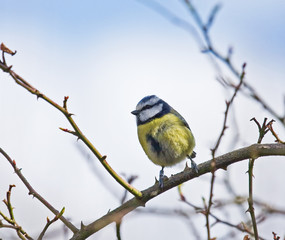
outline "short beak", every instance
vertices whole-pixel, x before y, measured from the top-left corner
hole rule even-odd
[[[138,115],[140,111],[139,110],[135,110],[131,112],[133,115]]]

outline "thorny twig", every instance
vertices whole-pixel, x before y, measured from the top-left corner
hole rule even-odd
[[[266,134],[270,129],[270,126],[271,128],[274,121],[273,118],[268,124],[267,122],[267,118],[264,118],[264,120],[262,126],[260,124],[256,119],[257,118],[253,118],[249,121],[254,121],[256,124],[258,128],[259,132],[259,136],[257,142],[257,143],[261,143],[263,139]]]
[[[272,232],[273,236],[273,240],[280,240],[280,237],[278,236],[277,235],[275,232]]]
[[[251,158],[250,160],[249,158],[248,176],[249,174],[249,189],[248,206],[248,210],[247,210],[250,214],[252,222],[252,226],[254,231],[255,240],[258,240],[259,238],[258,232],[256,219],[253,204],[253,170],[255,158]]]
[[[122,220],[120,217],[116,222],[116,231],[117,239],[120,240],[121,240],[121,228]],[[132,176],[127,177],[127,182],[130,184],[134,183],[132,182],[134,181],[139,177],[135,175],[130,175]],[[123,204],[126,200],[128,192],[129,191],[125,190],[123,195],[120,201],[121,204]]]
[[[202,35],[202,39],[200,36],[195,26],[178,16],[162,5],[155,1],[144,1],[138,0],[138,1],[151,9],[155,11],[163,17],[168,20],[173,24],[190,33],[194,38],[201,49],[203,53],[209,53],[212,55],[208,55],[219,73],[221,71],[218,65],[212,56],[224,63],[233,74],[235,76],[240,79],[241,72],[234,66],[232,62],[232,58],[233,48],[229,46],[227,53],[225,54],[220,53],[214,45],[209,33],[214,21],[218,11],[222,8],[220,4],[215,5],[212,9],[206,22],[204,23],[199,13],[193,4],[191,0],[183,0],[189,10],[189,11]],[[271,114],[277,119],[285,126],[285,112],[283,116],[282,116],[275,111],[270,105],[266,103],[257,92],[251,84],[244,80],[243,88],[248,91],[248,93],[244,91],[244,94],[258,102],[263,108]],[[230,87],[235,88],[235,84],[231,84],[224,80],[224,84]],[[284,102],[284,108],[285,106],[285,100]]]
[[[231,46],[228,50],[227,55],[223,56],[214,46],[210,37],[209,32],[209,28],[212,24],[203,23],[202,19],[200,15],[190,0],[184,0],[185,3],[194,19],[202,34],[204,38],[206,46],[205,45],[204,53],[210,53],[225,64],[236,77],[240,78],[241,73],[236,68],[233,64],[231,60],[232,52]],[[252,98],[262,105],[265,110],[266,110],[281,122],[285,127],[285,115],[281,116],[275,112],[272,107],[267,104],[259,95],[257,92],[248,82],[244,81],[243,87],[249,91],[248,96]],[[220,5],[216,5],[212,10],[212,13],[208,19],[208,22],[212,22],[217,12],[220,8]],[[230,86],[235,88],[233,83]]]
[[[69,131],[71,130],[60,128],[64,131],[76,135],[79,139],[83,141],[84,143],[91,151],[97,158],[104,167],[108,172],[120,185],[126,189],[132,194],[137,197],[142,197],[142,193],[138,190],[129,184],[119,175],[113,170],[106,160],[106,156],[101,155],[99,151],[95,147],[83,133],[75,122],[71,115],[74,115],[67,110],[67,103],[68,97],[64,97],[63,106],[61,106],[45,95],[35,88],[21,77],[17,74],[11,69],[12,66],[8,67],[5,58],[4,51],[2,50],[3,55],[2,58],[2,62],[0,59],[0,67],[4,72],[8,72],[11,77],[15,80],[15,82],[27,90],[31,93],[37,96],[37,98],[41,98],[60,111],[67,119],[75,131]]]
[[[227,130],[227,125],[226,125],[228,117],[228,114],[230,107],[234,100],[244,81],[245,74],[245,70],[246,64],[244,63],[242,67],[242,72],[240,76],[240,80],[239,84],[235,87],[235,90],[230,100],[228,101],[226,101],[226,109],[224,115],[224,120],[221,133],[220,134],[216,143],[216,144],[212,150],[211,148],[212,155],[214,155],[218,148],[221,142],[221,140],[224,135],[226,128]]]
[[[257,224],[253,203],[254,205],[253,196],[253,171],[254,163],[257,157],[253,156],[253,157],[249,159],[248,171],[249,181],[249,187],[248,206],[249,206],[247,211],[249,212],[252,220],[252,225],[254,232],[255,239],[258,240],[259,238],[258,230],[257,228]],[[270,129],[271,126],[272,128],[272,122],[273,124],[274,120],[271,120],[268,124],[267,122],[267,118],[264,118],[264,120],[262,126],[260,124],[255,118],[252,118],[251,121],[254,121],[258,127],[259,132],[259,136],[257,142],[259,144],[261,143],[263,139],[266,134]]]
[[[8,217],[3,213],[0,210],[0,216],[10,225],[4,225],[0,220],[0,228],[3,227],[15,229],[15,230],[17,234],[20,239],[24,240],[29,239],[27,240],[32,240],[32,239],[23,229],[16,221],[14,215],[14,209],[12,206],[11,200],[11,196],[12,188],[17,186],[13,185],[10,185],[6,195],[6,199],[3,200],[3,201],[7,208],[9,213],[10,217]]]
[[[43,204],[52,212],[57,216],[60,212],[54,208],[51,204],[38,193],[35,190],[28,181],[23,175],[21,171],[22,170],[18,168],[16,164],[16,161],[11,159],[7,153],[1,148],[0,147],[0,152],[8,161],[12,166],[13,167],[15,172],[27,188],[29,191],[29,195],[31,195],[36,198]],[[60,220],[74,233],[75,232],[79,230],[70,222],[63,216],[60,216]]]
[[[253,197],[253,171],[254,163],[257,157],[253,156],[253,157],[249,159],[249,166],[248,170],[249,178],[249,191],[248,204],[249,206],[247,211],[250,213],[252,221],[252,225],[254,230],[254,235],[256,240],[259,239],[258,231],[257,227],[257,223],[255,215],[254,207],[253,206],[254,202]],[[267,118],[264,118],[263,124],[261,125],[254,117],[250,120],[255,122],[258,128],[259,132],[259,136],[257,142],[260,145],[265,135],[270,131],[276,139],[276,142],[283,143],[279,138],[275,131],[274,131],[272,126],[274,121],[275,120],[272,120],[267,123]]]
[[[241,232],[245,232],[251,234],[249,235],[254,235],[254,234],[244,223],[236,224],[238,225],[230,223],[229,221],[223,220],[220,218],[216,216],[211,213],[210,212],[211,217],[212,217],[217,221],[212,225],[219,223],[221,223],[228,226],[236,229],[240,231]],[[265,238],[261,237],[258,238],[261,240],[265,240]]]
[[[271,131],[272,135],[277,139],[274,141],[280,143],[285,144],[285,142],[280,139],[277,134],[273,129],[273,125],[272,127],[274,121],[270,121],[272,122],[268,123],[267,128]]]
[[[245,75],[245,70],[246,64],[243,64],[242,71],[242,73],[240,77],[240,81],[235,90],[230,100],[226,102],[226,107],[223,125],[221,132],[216,143],[216,144],[212,150],[211,148],[212,156],[212,160],[213,158],[211,165],[212,165],[212,169],[211,173],[212,173],[210,189],[209,200],[207,205],[205,204],[206,209],[205,213],[206,219],[206,224],[208,239],[209,240],[211,239],[210,228],[210,224],[209,219],[210,211],[212,204],[213,193],[215,177],[216,165],[215,158],[215,154],[221,142],[222,138],[224,135],[225,131],[227,128],[227,123],[228,115],[230,107],[234,100],[243,83]]]
[[[60,214],[56,215],[51,221],[48,217],[47,220],[47,222],[44,228],[40,234],[38,238],[38,240],[42,240],[44,236],[45,233],[50,225],[58,220],[63,214],[65,210],[65,208],[64,208],[58,213]]]
[[[246,224],[242,223],[238,224],[233,224],[231,223],[227,220],[223,220],[219,217],[218,217],[214,214],[210,212],[209,215],[210,216],[214,219],[215,219],[215,223],[212,224],[211,226],[212,226],[218,223],[221,223],[230,227],[238,230],[241,232],[245,232],[251,234],[249,235],[254,235],[254,234],[249,228]],[[203,208],[195,205],[189,202],[183,194],[181,190],[181,188],[179,188],[179,190],[180,200],[184,203],[193,208],[194,208],[195,212],[200,212],[204,214],[206,214],[204,208],[205,210],[205,206]],[[218,208],[222,206],[220,204],[219,206],[215,206],[215,208]],[[265,238],[261,237],[258,239],[265,240]],[[204,206],[205,204],[206,206],[206,202],[204,200]],[[174,213],[176,212],[174,211],[173,211]]]

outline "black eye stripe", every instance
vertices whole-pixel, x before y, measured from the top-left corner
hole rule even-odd
[[[156,104],[149,105],[151,104],[146,104],[146,105],[142,107],[141,111],[144,110],[149,109],[153,107],[162,103],[164,102],[160,99],[160,100],[155,103]]]
[[[149,109],[153,107],[155,105],[146,105],[141,109],[144,110]]]

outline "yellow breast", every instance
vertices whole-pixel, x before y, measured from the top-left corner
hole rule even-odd
[[[168,113],[162,117],[154,119],[147,123],[138,126],[138,134],[139,140],[146,154],[151,161],[156,164],[162,166],[170,166],[175,164],[185,159],[187,155],[191,155],[192,152],[195,145],[195,140],[192,133],[177,116],[171,113]]]

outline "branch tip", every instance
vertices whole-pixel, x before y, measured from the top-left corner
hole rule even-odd
[[[278,236],[277,235],[275,232],[272,232],[273,236],[273,240],[280,240],[280,237]]]
[[[280,141],[279,140],[281,141],[280,143],[282,143],[282,141],[279,139],[277,135],[274,131],[272,125],[275,121],[274,119],[273,119],[267,123],[267,118],[264,118],[264,120],[262,126],[261,125],[255,118],[253,118],[249,121],[254,121],[256,124],[258,128],[259,132],[259,137],[257,143],[261,143],[264,137],[268,131],[272,131],[271,132],[274,136],[278,142]]]
[[[0,48],[1,52],[2,50],[4,54],[5,53],[12,55],[12,56],[16,54],[17,52],[18,51],[13,51],[8,48],[4,43],[1,43]]]
[[[55,219],[55,221],[59,219],[64,213],[65,211],[65,207],[63,207],[61,211],[60,211],[58,215],[56,215],[54,219]]]
[[[67,102],[69,98],[69,96],[64,96],[63,105],[63,107],[66,111],[67,109]],[[71,116],[70,114],[69,118]]]

